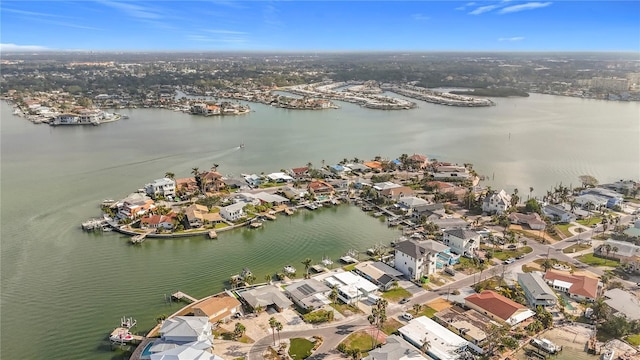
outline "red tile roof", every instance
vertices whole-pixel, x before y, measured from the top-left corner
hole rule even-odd
[[[309,168],[307,167],[298,167],[300,168],[295,168],[291,169],[294,174],[302,174],[308,171]]]
[[[465,298],[465,301],[473,304],[506,321],[515,313],[519,310],[526,309],[526,307],[507,298],[491,290],[485,290],[479,294],[474,294]]]
[[[558,271],[548,270],[545,275],[544,279],[547,281],[559,280],[573,284],[569,289],[569,293],[572,294],[583,296],[594,299],[597,298],[598,292],[598,279],[582,275],[573,275]]]

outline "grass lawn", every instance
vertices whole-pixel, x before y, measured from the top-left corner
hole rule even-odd
[[[566,237],[571,237],[572,235],[571,231],[570,233],[568,229],[568,228],[573,226],[575,226],[569,223],[570,224],[556,224],[555,227],[557,231],[561,233]]]
[[[245,335],[239,338],[235,338],[233,332],[227,331],[224,329],[220,328],[218,329],[213,331],[213,335],[216,337],[221,337],[225,340],[237,341],[243,343],[249,344],[254,342],[254,340]]]
[[[293,338],[290,340],[290,344],[289,355],[294,359],[304,359],[310,356],[312,350],[314,346],[314,343],[306,339],[302,338]]]
[[[591,245],[585,244],[575,244],[563,249],[563,253],[570,253],[577,252],[591,248]]]
[[[608,259],[601,258],[594,256],[593,252],[588,254],[585,254],[577,258],[580,261],[586,264],[593,266],[606,266],[615,267],[619,265],[619,261]]]
[[[574,265],[568,262],[562,261],[556,261],[557,264],[559,264],[567,266],[575,270],[576,268]],[[542,265],[546,259],[538,259],[534,260],[534,263],[538,263],[537,264],[542,266]]]
[[[354,270],[357,264],[351,264],[343,266],[343,269],[346,271],[350,271]]]
[[[405,289],[400,287],[396,287],[398,288],[392,289],[390,290],[382,293],[382,297],[392,302],[397,302],[404,298],[406,298],[411,297],[411,293]]]
[[[399,329],[401,327],[405,325],[402,323],[392,318],[386,320],[383,325],[382,330],[386,335],[391,335]]]
[[[590,226],[594,224],[599,224],[602,222],[602,218],[600,217],[592,217],[589,219],[582,219],[575,221],[578,223],[585,226]]]
[[[636,335],[631,335],[627,336],[626,340],[632,345],[638,347],[636,346],[640,346],[640,334],[634,334]]]
[[[435,313],[438,311],[428,306],[423,305],[421,308],[420,312],[418,313],[415,312],[414,309],[409,310],[408,312],[414,315],[414,317],[425,316],[429,318],[433,318]]]
[[[229,225],[225,223],[218,223],[215,225],[215,229],[219,229],[228,227]]]
[[[372,348],[373,338],[370,334],[365,331],[360,331],[352,334],[347,337],[343,342],[345,345],[347,350],[355,349],[363,353],[370,351]]]
[[[522,267],[522,271],[525,273],[530,273],[536,271],[538,271],[538,268],[531,267],[526,265],[523,265]]]
[[[514,258],[522,254],[527,254],[531,252],[532,252],[532,248],[528,246],[524,246],[514,250],[504,250],[498,249],[493,252],[493,256],[498,259],[503,261],[508,259],[509,258]]]

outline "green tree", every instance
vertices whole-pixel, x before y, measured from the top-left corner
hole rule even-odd
[[[386,309],[388,305],[387,299],[379,298],[371,309],[371,313],[368,317],[369,322],[377,328],[377,336],[373,339],[373,343],[372,348],[375,348],[380,331],[382,329],[383,325],[387,318]]]
[[[338,298],[338,291],[336,287],[333,287],[331,290],[330,294],[329,292],[329,299],[333,302],[331,303],[335,304]]]
[[[234,331],[234,336],[236,339],[242,337],[246,331],[246,327],[241,323],[239,322],[237,323],[236,323]]]
[[[280,343],[280,333],[283,329],[283,324],[280,322],[276,322],[276,328],[275,328],[278,334],[278,343]]]
[[[305,277],[309,278],[309,268],[311,267],[312,259],[308,258],[306,258],[302,263],[305,267],[306,274]]]
[[[274,347],[276,345],[275,336],[275,330],[277,327],[277,325],[278,321],[274,318],[276,317],[270,317],[269,322],[269,327],[271,328],[272,332],[273,343]]]
[[[175,174],[172,172],[166,172],[164,176],[165,178],[174,179],[175,179]]]

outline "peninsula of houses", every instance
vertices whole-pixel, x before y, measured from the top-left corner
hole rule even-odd
[[[364,251],[362,257],[350,252],[341,258],[339,267],[326,257],[318,264],[305,260],[302,276],[290,265],[259,283],[248,268],[229,280],[229,289],[199,300],[178,292],[172,296],[189,304],[167,318],[161,318],[132,354],[132,359],[174,359],[188,353],[203,359],[259,359],[306,358],[312,354],[325,358],[404,359],[496,359],[526,356],[543,359],[558,352],[569,354],[588,353],[608,359],[636,359],[640,334],[639,291],[640,256],[639,183],[630,180],[598,186],[593,178],[585,176],[581,187],[571,189],[560,185],[538,199],[515,189],[511,192],[478,187],[478,177],[470,164],[458,165],[428,159],[423,155],[401,155],[397,159],[347,160],[314,169],[313,164],[265,175],[248,174],[240,178],[226,178],[217,171],[217,165],[205,172],[194,167],[192,177],[178,178],[170,172],[121,200],[102,203],[105,219],[100,226],[139,237],[210,235],[240,226],[248,226],[298,211],[312,211],[322,206],[358,206],[375,217],[385,217],[387,225],[403,227],[403,237]],[[131,343],[118,336],[111,341],[121,345]]]

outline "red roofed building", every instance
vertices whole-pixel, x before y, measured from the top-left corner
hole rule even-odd
[[[336,192],[335,191],[332,185],[324,181],[320,180],[315,180],[308,184],[308,191],[315,195],[332,195]]]
[[[307,167],[297,167],[299,168],[294,168],[290,169],[289,174],[295,179],[303,179],[307,177],[309,168]]]
[[[148,215],[141,218],[141,228],[146,229],[144,228],[149,228],[156,229],[161,227],[165,229],[169,230],[173,229],[173,220],[177,214],[172,213],[167,215]]]
[[[428,164],[428,160],[427,156],[419,154],[414,154],[408,158],[410,162],[414,164],[420,168],[425,168]]]
[[[368,162],[364,162],[363,164],[373,170],[382,170],[383,167],[381,162],[377,161],[372,161]]]
[[[533,311],[524,306],[509,299],[491,290],[486,290],[478,294],[474,294],[465,298],[465,305],[470,308],[475,310],[487,316],[492,319],[511,326],[515,325],[535,315]]]
[[[587,277],[589,276],[571,274],[560,271],[548,270],[544,277],[545,280],[553,289],[567,293],[571,297],[580,300],[585,300],[594,301],[599,295],[602,289],[597,278]]]

